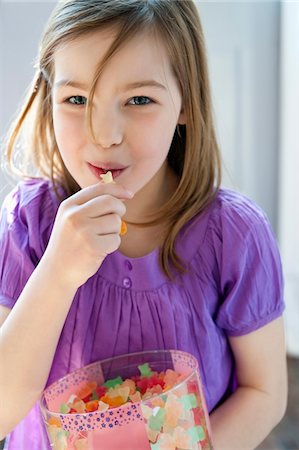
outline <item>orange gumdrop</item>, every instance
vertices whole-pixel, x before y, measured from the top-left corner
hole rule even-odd
[[[87,381],[79,390],[77,393],[77,397],[78,397],[81,399],[83,399],[92,394],[92,392],[96,389],[97,385],[97,383],[95,382]]]
[[[87,402],[85,405],[86,412],[93,412],[97,410],[98,408],[98,402],[99,404],[98,400],[94,400]]]
[[[127,226],[125,222],[123,221],[121,221],[121,227],[120,234],[121,236],[126,234],[127,232]]]
[[[48,421],[48,425],[56,426],[57,427],[61,427],[62,425],[59,419],[55,417],[50,417]]]
[[[110,397],[107,395],[104,396],[100,398],[101,401],[107,404],[111,407],[117,407],[122,405],[125,403],[122,397],[120,396]]]

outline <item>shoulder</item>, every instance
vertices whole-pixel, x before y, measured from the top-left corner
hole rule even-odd
[[[40,179],[27,179],[19,182],[16,186],[6,197],[3,203],[1,211],[1,228],[5,230],[12,230],[17,229],[18,233],[22,230],[33,232],[43,232],[53,224],[57,211],[60,202],[56,196],[50,180]]]
[[[16,186],[6,197],[3,203],[3,209],[9,213],[11,213],[16,210],[39,209],[39,208],[44,209],[51,205],[56,208],[59,203],[58,199],[56,196],[50,180],[43,179],[39,178],[40,179],[28,179],[20,181]]]
[[[256,240],[263,239],[264,234],[273,238],[273,231],[265,213],[260,206],[246,196],[238,192],[228,189],[220,189],[209,205],[201,212],[194,217],[183,229],[180,235],[181,245],[184,249],[183,253],[188,256],[192,257],[197,253],[216,253],[224,247],[236,246],[243,247],[254,236]]]
[[[215,232],[220,232],[225,238],[227,232],[232,233],[232,237],[244,239],[250,234],[255,233],[264,228],[271,228],[269,222],[265,213],[260,206],[243,194],[227,189],[220,189],[210,209],[210,220],[209,224],[211,229]]]

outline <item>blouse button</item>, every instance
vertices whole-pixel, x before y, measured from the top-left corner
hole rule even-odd
[[[133,269],[132,263],[128,260],[125,260],[124,265],[125,263],[125,268],[130,271]]]
[[[123,286],[126,288],[130,288],[132,285],[132,281],[129,277],[125,277],[124,279],[123,277]]]

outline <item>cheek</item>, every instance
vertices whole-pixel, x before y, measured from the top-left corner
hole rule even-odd
[[[71,118],[67,117],[64,113],[54,108],[53,113],[53,123],[55,136],[57,144],[62,156],[66,156],[70,152],[75,153],[73,152],[80,149],[84,143],[84,137],[83,128],[81,122],[78,118]]]
[[[176,125],[176,120],[169,120],[169,118],[160,116],[158,119],[156,118],[149,120],[149,118],[145,118],[144,120],[138,120],[138,124],[132,124],[131,128],[130,139],[131,143],[130,147],[135,149],[135,156],[140,157],[140,159],[166,158],[172,141]]]

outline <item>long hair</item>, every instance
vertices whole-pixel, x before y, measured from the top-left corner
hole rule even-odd
[[[31,130],[30,140],[27,144],[30,159],[40,175],[50,178],[54,187],[62,184],[68,196],[81,189],[63,164],[55,138],[53,126],[51,92],[54,75],[53,57],[56,49],[65,43],[104,27],[116,26],[117,34],[115,39],[97,68],[91,88],[86,111],[89,127],[93,136],[91,113],[91,106],[96,84],[106,64],[120,48],[126,44],[133,36],[146,29],[153,31],[160,37],[167,50],[172,69],[178,81],[182,97],[182,103],[186,117],[186,125],[177,125],[168,155],[168,162],[179,178],[179,184],[172,196],[149,224],[164,221],[167,225],[167,231],[160,255],[161,266],[166,274],[171,277],[173,267],[184,271],[184,264],[175,250],[175,240],[182,227],[211,202],[220,186],[221,174],[220,156],[214,126],[206,53],[203,34],[199,16],[196,6],[192,0],[68,0],[58,2],[47,24],[41,41],[36,73],[23,107],[11,129],[7,145],[7,156],[11,168],[16,170],[15,163],[16,142],[29,115],[30,116]],[[24,168],[18,170],[25,175]]]

